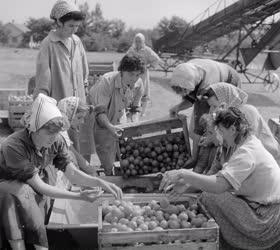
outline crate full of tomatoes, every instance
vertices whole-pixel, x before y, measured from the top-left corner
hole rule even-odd
[[[156,173],[168,171],[174,169],[178,169],[183,168],[185,163],[190,158],[190,150],[189,139],[186,120],[186,116],[182,116],[179,118],[171,118],[160,120],[147,122],[133,125],[124,129],[123,135],[119,143],[120,172],[123,177],[127,177],[148,174]]]

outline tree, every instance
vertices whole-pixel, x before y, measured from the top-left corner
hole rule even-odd
[[[125,29],[125,24],[122,20],[118,19],[114,19],[109,21],[108,30],[107,30],[111,37],[116,38],[120,38],[120,37],[123,33]]]
[[[36,19],[34,18],[29,18],[29,19],[26,26],[31,30],[29,32],[25,33],[23,41],[23,43],[28,43],[31,35],[33,36],[34,43],[35,42],[41,42],[48,34],[52,28],[53,26],[53,21],[49,20],[51,19],[43,18]]]
[[[8,33],[5,29],[4,26],[0,20],[0,44],[6,44],[8,41]]]
[[[171,19],[165,18],[167,17],[162,18],[156,28],[156,29],[161,36],[167,35],[168,33],[176,31],[180,33],[182,33],[189,25],[183,18],[176,16],[172,16]]]

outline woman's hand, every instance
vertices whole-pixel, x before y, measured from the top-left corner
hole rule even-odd
[[[123,129],[119,128],[118,126],[110,125],[108,128],[110,133],[116,138],[120,138],[122,135]]]
[[[105,190],[110,193],[112,193],[115,198],[119,200],[121,200],[123,197],[123,193],[121,189],[116,185],[112,183],[99,179],[100,183],[100,186]]]
[[[171,190],[167,190],[169,199],[172,200],[178,200],[182,194],[186,193],[186,192],[190,186],[188,184],[176,183],[178,184],[174,184],[169,187],[170,189]]]
[[[94,189],[96,190],[81,190],[80,193],[81,199],[85,201],[92,202],[96,201],[104,192],[102,189],[96,189],[98,190]]]
[[[179,170],[172,170],[165,173],[165,175],[164,175],[159,188],[160,191],[165,191],[165,192],[169,191],[173,188],[175,184],[184,184],[184,179],[183,177],[186,170],[185,169],[181,169]]]

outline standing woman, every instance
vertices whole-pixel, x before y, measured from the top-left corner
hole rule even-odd
[[[144,88],[144,94],[141,100],[142,104],[142,108],[141,115],[142,117],[144,115],[146,110],[147,104],[150,100],[150,82],[149,69],[150,67],[154,67],[159,63],[161,63],[161,60],[157,54],[149,47],[145,45],[145,38],[143,34],[139,33],[135,35],[133,44],[129,49],[127,52],[127,55],[132,55],[142,57],[145,63],[146,67],[145,71],[141,78],[143,82]]]
[[[117,144],[120,134],[120,130],[116,125],[122,123],[122,121],[126,122],[126,109],[129,108],[129,110],[132,115],[132,120],[134,120],[133,116],[137,116],[140,111],[141,101],[143,93],[143,85],[137,81],[144,71],[144,63],[139,57],[126,55],[122,59],[119,66],[118,71],[104,74],[96,84],[90,89],[89,98],[92,105],[105,107],[105,109],[95,110],[94,133],[94,138],[96,146],[96,151],[107,176],[112,174],[113,164],[116,157]]]
[[[44,40],[42,41],[37,59],[36,70],[36,86],[34,94],[35,98],[40,93],[42,93],[52,97],[58,101],[65,97],[76,96],[86,103],[85,87],[87,86],[88,78],[88,67],[85,50],[79,37],[74,34],[78,28],[85,16],[74,3],[70,2],[70,0],[58,0],[52,8],[50,16],[55,22],[56,26],[56,30],[52,30]]]
[[[240,87],[241,81],[238,73],[231,67],[227,64],[208,59],[193,59],[181,64],[174,69],[170,83],[171,87],[178,95],[182,96],[182,101],[170,109],[170,113],[172,116],[176,115],[181,111],[189,108],[193,106],[193,110],[190,125],[190,134],[193,140],[193,156],[196,158],[199,139],[203,132],[199,125],[199,121],[202,115],[209,112],[209,106],[206,100],[197,98],[211,85],[218,82],[226,82],[236,86]]]

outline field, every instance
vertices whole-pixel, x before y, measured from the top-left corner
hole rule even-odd
[[[35,67],[38,50],[5,48],[0,48],[0,88],[26,88],[29,78],[35,74]],[[151,119],[168,115],[169,108],[180,101],[179,97],[164,88],[170,77],[170,74],[166,76],[163,72],[151,72],[151,77],[152,81],[151,88],[151,97],[152,101],[148,108],[147,114],[145,119]],[[280,95],[280,89],[273,93],[267,92],[264,88],[262,84],[253,84],[243,83],[242,88],[249,93],[249,103],[256,106],[260,111],[266,120],[272,117],[279,117],[280,112],[279,108],[280,102],[279,93]],[[90,52],[88,55],[88,61],[91,62],[114,61],[118,62],[123,55],[124,54],[112,53],[96,53]],[[262,67],[261,63],[252,64],[255,69]],[[190,114],[190,109],[187,113],[185,114]]]

